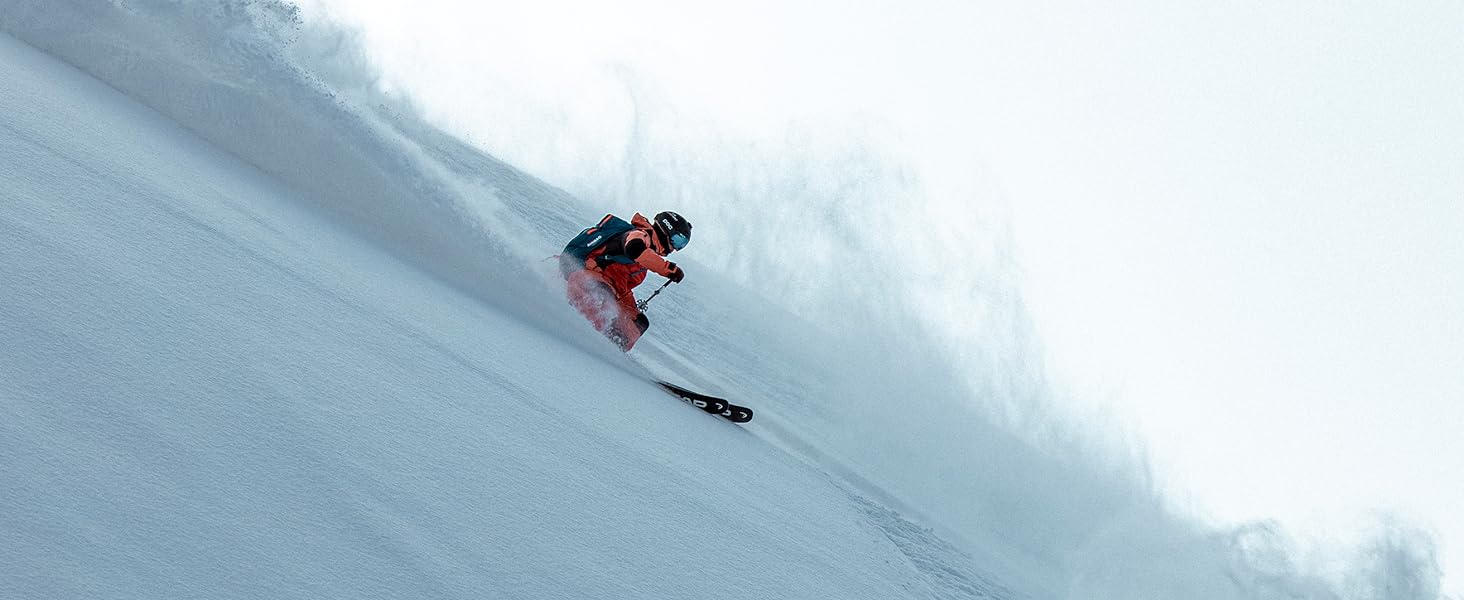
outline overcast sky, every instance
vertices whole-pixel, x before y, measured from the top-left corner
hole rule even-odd
[[[757,136],[800,122],[879,124],[918,168],[934,202],[958,214],[977,195],[1009,206],[1027,297],[1057,373],[1087,402],[1124,415],[1144,437],[1161,475],[1187,507],[1225,521],[1273,517],[1317,533],[1365,519],[1375,509],[1392,511],[1440,533],[1450,591],[1464,588],[1464,449],[1457,440],[1464,429],[1464,2],[1168,2],[1081,3],[891,2],[581,2],[489,3],[420,0],[401,2],[334,2],[346,19],[363,25],[391,84],[407,88],[438,118],[467,133],[512,129],[531,137],[539,120],[592,133],[620,131],[596,101],[616,64],[654,82],[663,104]],[[524,142],[520,163],[552,180],[553,164]]]

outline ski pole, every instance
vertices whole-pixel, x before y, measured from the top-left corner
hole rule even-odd
[[[651,296],[637,303],[637,308],[640,312],[644,312],[650,301],[656,297],[663,290],[673,282],[669,280],[655,290]]]

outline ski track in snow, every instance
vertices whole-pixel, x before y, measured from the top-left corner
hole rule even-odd
[[[212,598],[441,597],[578,598],[1018,598],[956,548],[817,467],[817,449],[808,445],[801,460],[760,435],[759,422],[740,428],[676,403],[580,324],[560,301],[538,310],[540,287],[423,271],[402,232],[363,231],[354,221],[317,205],[300,186],[223,151],[173,121],[53,58],[0,34],[0,190],[0,329],[8,340],[0,354],[0,531],[0,597]],[[497,196],[542,208],[566,201],[533,179],[500,166],[486,174],[464,149],[418,131],[426,155],[487,178]],[[729,381],[659,342],[647,346],[646,362],[714,392]],[[573,216],[559,212],[538,226],[561,232]]]
[[[851,500],[860,507],[910,562],[913,568],[920,573],[932,598],[947,599],[979,598],[1008,599],[1024,598],[971,567],[975,560],[940,538],[932,530],[905,519],[897,513],[858,494],[850,493]]]

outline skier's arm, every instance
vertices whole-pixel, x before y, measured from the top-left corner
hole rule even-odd
[[[625,256],[629,257],[642,267],[668,278],[676,278],[675,274],[681,271],[673,262],[668,261],[649,247],[645,233],[637,231],[628,235],[624,245]]]

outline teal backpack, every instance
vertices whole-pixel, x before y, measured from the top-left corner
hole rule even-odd
[[[568,242],[561,255],[561,261],[565,263],[583,265],[590,254],[610,240],[619,235],[634,229],[632,224],[611,214],[607,214],[597,225],[586,229]],[[605,257],[606,260],[625,264],[630,264],[635,262],[627,256]],[[573,263],[569,257],[573,257]]]

